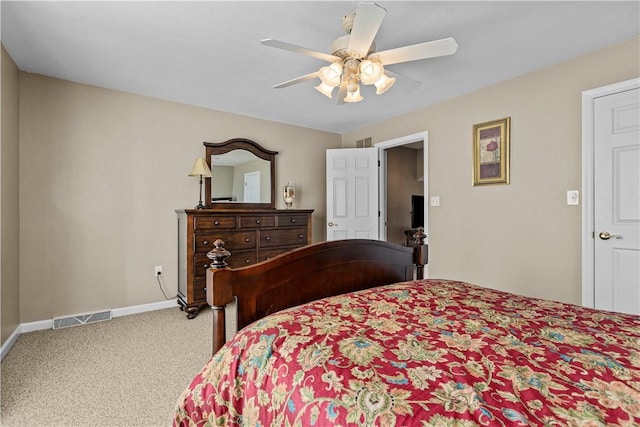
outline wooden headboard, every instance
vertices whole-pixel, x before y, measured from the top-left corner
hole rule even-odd
[[[303,247],[275,257],[268,261],[233,270],[227,266],[226,259],[232,255],[224,247],[224,242],[217,240],[214,244],[215,248],[206,255],[213,261],[206,274],[207,302],[213,309],[213,353],[226,342],[225,307],[232,302],[237,301],[237,330],[271,313],[308,302],[330,296],[403,281],[423,278],[423,270],[428,258],[428,249],[424,242],[425,235],[420,229],[414,237],[418,243],[414,246],[407,247],[383,241],[363,239],[353,239],[322,242]]]

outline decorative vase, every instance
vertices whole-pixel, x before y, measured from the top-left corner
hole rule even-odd
[[[291,208],[293,206],[293,202],[295,197],[295,188],[289,181],[283,188],[283,196],[287,209]]]

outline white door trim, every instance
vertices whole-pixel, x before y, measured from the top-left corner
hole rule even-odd
[[[594,102],[597,98],[640,87],[640,77],[618,83],[582,92],[582,192],[583,196],[582,215],[582,305],[593,308],[595,304],[595,287],[594,268],[595,248],[593,235],[594,231],[594,202],[593,198],[594,190],[594,134]]]
[[[424,198],[425,202],[424,213],[425,234],[427,234],[426,243],[428,242],[428,220],[429,216],[428,203],[429,198],[428,143],[428,131],[425,131],[413,134],[374,144],[378,149],[378,158],[380,162],[379,175],[379,208],[380,212],[379,223],[379,240],[386,240],[386,228],[383,220],[386,216],[386,158],[384,155],[384,150],[391,148],[408,144],[419,141],[423,141],[424,145],[423,151],[424,153],[423,159],[424,175]]]

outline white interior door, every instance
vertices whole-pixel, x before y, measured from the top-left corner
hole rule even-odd
[[[596,308],[640,315],[640,89],[636,88],[594,99],[594,243],[595,253],[594,272],[595,304]]]
[[[326,203],[327,209],[326,216],[327,220],[326,235],[327,240],[335,240],[355,238],[378,239],[378,149],[374,147],[368,148],[342,149],[327,150],[326,155]]]
[[[260,174],[258,170],[253,172],[245,173],[244,176],[244,189],[243,202],[248,203],[260,203]]]

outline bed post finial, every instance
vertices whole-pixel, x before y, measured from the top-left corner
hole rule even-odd
[[[424,240],[427,236],[424,232],[424,228],[422,227],[418,227],[412,237],[418,246],[419,245],[424,245]]]
[[[224,246],[224,241],[218,239],[214,241],[214,248],[205,255],[213,261],[210,264],[211,268],[223,268],[228,265],[226,260],[231,254]]]
[[[215,354],[218,349],[226,342],[225,307],[231,297],[230,290],[226,287],[218,287],[214,289],[214,272],[224,273],[224,269],[228,266],[226,260],[231,254],[228,250],[224,248],[224,241],[218,239],[214,241],[214,248],[205,255],[211,260],[211,262],[206,274],[206,285],[207,301],[213,310],[213,343],[212,354]]]
[[[424,233],[424,227],[418,227],[415,234],[412,237],[416,243],[414,246],[414,263],[416,266],[416,279],[420,280],[424,278],[424,267],[428,262],[428,246],[424,243],[424,239],[428,236]]]

